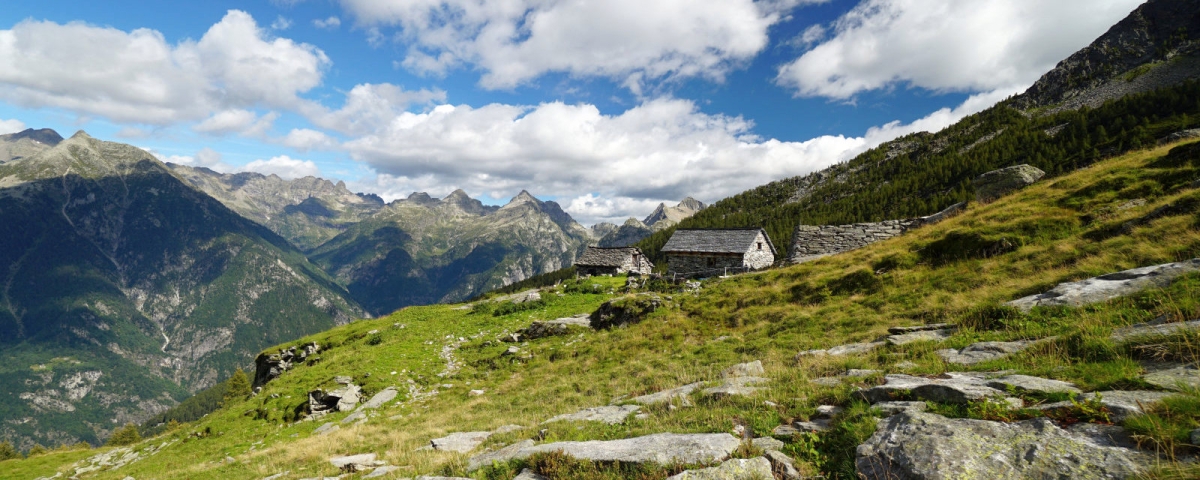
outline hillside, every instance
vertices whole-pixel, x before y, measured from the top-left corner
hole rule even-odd
[[[996,105],[935,134],[918,133],[887,142],[848,161],[809,175],[779,180],[720,201],[679,224],[678,228],[764,227],[776,245],[787,250],[795,224],[833,225],[917,217],[930,214],[973,196],[971,180],[985,172],[1021,163],[1033,165],[1054,176],[1105,158],[1151,145],[1167,135],[1199,125],[1200,103],[1195,82],[1200,61],[1200,24],[1196,18],[1200,1],[1148,1],[1089,46],[1065,60],[1023,94]],[[662,260],[658,251],[674,231],[667,228],[637,244],[658,263]]]
[[[275,175],[266,175],[250,172],[224,174],[202,167],[195,168],[182,165],[168,164],[172,171],[195,188],[208,194],[242,216],[267,227],[303,251],[310,251],[343,232],[352,225],[369,217],[383,208],[384,202],[378,196],[352,193],[343,183],[312,177],[285,180]]]
[[[373,453],[376,459],[397,467],[384,478],[422,474],[510,479],[527,466],[548,478],[664,478],[685,469],[705,466],[655,463],[612,464],[577,460],[546,452],[523,459],[473,462],[468,459],[486,451],[531,439],[521,445],[561,445],[581,453],[578,445],[555,442],[617,440],[662,433],[772,437],[723,455],[747,460],[779,454],[794,458],[797,472],[832,479],[874,471],[858,447],[899,422],[966,422],[981,431],[1040,428],[1011,442],[1059,442],[1029,449],[1020,468],[1055,468],[1060,448],[1083,448],[1069,452],[1073,472],[1065,478],[1096,478],[1087,472],[1113,471],[1113,478],[1195,478],[1198,472],[1186,459],[1198,453],[1186,438],[1200,424],[1200,395],[1155,378],[1178,365],[1198,362],[1194,331],[1178,322],[1200,318],[1200,273],[1186,274],[1135,294],[1081,307],[1035,307],[1030,313],[1000,305],[1051,288],[1057,283],[1200,256],[1200,156],[1196,144],[1172,144],[1093,163],[985,205],[973,204],[962,215],[850,253],[761,273],[704,281],[694,292],[653,284],[624,297],[624,278],[568,282],[541,292],[542,301],[513,305],[507,297],[489,303],[411,307],[377,320],[367,320],[280,345],[265,352],[312,343],[320,346],[318,357],[298,364],[265,386],[259,394],[126,450],[61,451],[0,463],[0,478],[78,475],[80,478],[280,478],[338,475],[330,460],[341,455]],[[968,388],[1012,397],[923,397],[925,390],[894,390],[894,399],[915,394],[926,414],[873,406],[862,399],[902,379],[949,382],[950,379],[989,378],[983,372],[1004,371],[1068,383],[1009,388],[1006,392],[979,385]],[[395,386],[397,396],[374,409],[332,413],[316,421],[295,421],[307,412],[308,392],[361,385],[364,400]],[[531,322],[595,311],[608,298],[629,314],[592,315],[596,330],[571,325],[545,338],[526,330],[517,344],[504,341]],[[1009,342],[1012,351],[972,365],[952,364],[942,349],[962,349],[978,342]],[[599,421],[543,421],[560,414],[611,404],[628,416],[610,425]],[[420,447],[453,432],[484,432],[463,453]],[[1162,317],[1155,337],[1112,336],[1123,328]],[[703,381],[680,395],[663,395],[669,403],[639,405],[634,397]],[[886,338],[887,342],[843,354],[810,355],[797,353]],[[942,473],[977,473],[977,470],[953,470],[976,458],[971,450],[952,453]],[[890,327],[947,324],[902,339],[888,332]],[[1131,389],[1145,402],[1131,407],[1113,402]],[[98,465],[96,458],[136,458],[117,467]],[[1075,397],[1060,387],[1105,394]],[[761,370],[751,363],[722,374],[736,363],[762,361]],[[914,446],[947,435],[918,436]],[[1093,463],[1099,451],[1109,463]],[[629,321],[619,328],[604,322]]]
[[[37,443],[52,445],[85,441],[99,444],[116,425],[148,418],[249,363],[256,352],[268,345],[349,322],[363,313],[336,284],[283,239],[183,183],[149,153],[127,145],[100,141],[82,132],[36,154],[0,165],[0,223],[13,226],[0,235],[0,264],[5,266],[0,294],[0,386],[9,398],[0,405],[0,434],[26,449]]]
[[[311,259],[348,287],[352,296],[372,313],[386,314],[405,306],[457,301],[537,275],[570,266],[591,239],[590,232],[578,224],[554,202],[542,202],[524,191],[502,207],[488,207],[459,190],[440,200],[418,192],[404,200],[393,202],[371,217],[351,227],[312,252]]]

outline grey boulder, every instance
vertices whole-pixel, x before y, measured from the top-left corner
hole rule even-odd
[[[963,365],[972,365],[992,360],[1000,359],[1021,351],[1027,348],[1035,342],[1029,341],[1016,341],[1014,342],[979,342],[958,350],[952,349],[939,350],[937,354],[948,363]]]
[[[1102,302],[1115,298],[1136,293],[1151,288],[1160,288],[1168,286],[1175,278],[1188,273],[1200,270],[1200,258],[1187,261],[1137,268],[1100,276],[1076,282],[1063,283],[1044,293],[1024,297],[1004,304],[1027,312],[1036,306],[1070,306],[1075,307]]]
[[[469,452],[477,447],[489,438],[493,434],[490,432],[456,432],[440,438],[433,439],[430,441],[432,449],[440,451],[451,451],[461,453]]]
[[[691,464],[711,463],[727,459],[742,444],[739,439],[727,433],[709,434],[684,434],[662,433],[647,436],[618,440],[570,442],[559,442],[535,445],[530,440],[471,458],[467,469],[472,471],[496,461],[503,462],[516,459],[525,459],[533,454],[560,451],[577,459],[606,462],[645,463],[670,464],[674,463]]]
[[[624,405],[620,406],[604,406],[585,409],[575,413],[558,415],[542,423],[549,423],[561,421],[589,421],[602,422],[611,425],[623,423],[629,415],[636,413],[641,408],[636,405]]]
[[[1143,473],[1144,459],[1141,454],[1127,449],[1097,444],[1090,437],[1063,430],[1047,419],[1037,419],[1008,423],[968,419],[951,419],[934,414],[906,412],[891,417],[880,422],[874,435],[856,450],[856,469],[861,479],[940,479],[963,478],[1014,479],[1121,479],[1134,477]]]
[[[760,457],[750,459],[735,459],[729,460],[716,467],[686,471],[668,478],[668,480],[760,480],[773,478],[772,465],[767,459]]]
[[[1045,172],[1033,166],[1022,164],[988,172],[981,175],[973,181],[976,193],[976,200],[980,202],[989,202],[1014,191],[1021,189],[1033,184],[1044,176]]]

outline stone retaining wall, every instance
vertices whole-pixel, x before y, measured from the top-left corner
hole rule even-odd
[[[875,223],[860,223],[848,225],[822,226],[798,225],[793,235],[793,243],[789,255],[788,263],[802,263],[835,254],[857,249],[873,243],[898,236],[913,228],[939,222],[962,211],[967,205],[963,202],[952,206],[938,213],[924,217],[900,220],[892,220]]]

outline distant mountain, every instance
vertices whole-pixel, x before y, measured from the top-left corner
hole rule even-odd
[[[1027,91],[1014,99],[1012,106],[1024,110],[1048,107],[1050,111],[1074,110],[1084,106],[1095,108],[1107,101],[1172,85],[1200,77],[1200,0],[1153,0],[1145,3],[1091,44],[1058,64],[1056,68],[1046,74]]]
[[[503,207],[488,207],[459,190],[440,200],[417,192],[406,199],[393,202],[371,217],[352,227],[315,250],[310,258],[346,285],[354,299],[375,314],[389,313],[404,306],[463,300],[480,293],[571,265],[591,240],[591,232],[577,223],[554,202],[541,202],[524,190]]]
[[[292,180],[285,180],[275,175],[266,175],[250,172],[223,174],[203,167],[197,168],[173,164],[167,164],[175,173],[196,188],[215,198],[242,216],[267,227],[302,250],[311,250],[346,230],[351,225],[367,218],[381,210],[385,204],[379,196],[352,193],[341,180],[335,184],[331,181],[310,176]]]
[[[687,197],[677,205],[673,207],[667,207],[663,202],[655,210],[641,222],[656,232],[672,226],[704,209],[707,206],[703,203],[690,197]]]
[[[669,228],[694,215],[705,208],[705,204],[688,196],[676,206],[669,207],[662,203],[648,216],[643,221],[632,218],[628,219],[623,225],[610,229],[606,229],[606,233],[599,238],[598,247],[622,247],[632,245],[651,235],[655,232]],[[594,232],[597,227],[593,227]]]
[[[0,390],[7,393],[0,405],[0,435],[26,448],[37,442],[47,446],[82,440],[98,444],[115,426],[149,417],[248,364],[262,348],[348,322],[363,313],[338,285],[282,238],[186,184],[150,154],[132,146],[101,141],[82,132],[36,154],[0,165],[0,224],[8,226],[0,231]]]
[[[22,132],[0,135],[0,164],[30,156],[57,145],[64,139],[55,131],[51,129],[27,129]]]
[[[618,226],[612,223],[606,222],[602,222],[594,225],[590,228],[592,238],[597,240],[601,239],[607,235],[617,230]]]

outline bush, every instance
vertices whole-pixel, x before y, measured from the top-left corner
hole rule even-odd
[[[126,425],[116,430],[108,440],[107,445],[112,446],[122,446],[134,444],[143,440],[138,430],[137,426],[132,423],[127,423]]]
[[[225,405],[248,398],[252,392],[250,383],[247,376],[243,370],[238,368],[228,382],[228,388],[224,396],[223,401]]]
[[[49,452],[49,449],[39,444],[35,444],[30,450],[27,455],[27,457],[32,457],[42,455]]]
[[[520,303],[503,303],[496,307],[492,312],[492,316],[502,316],[527,311],[540,309],[546,307],[546,301],[538,299],[540,300],[527,301]]]
[[[11,442],[5,441],[0,444],[0,461],[12,459],[22,458],[22,456],[14,447]]]

